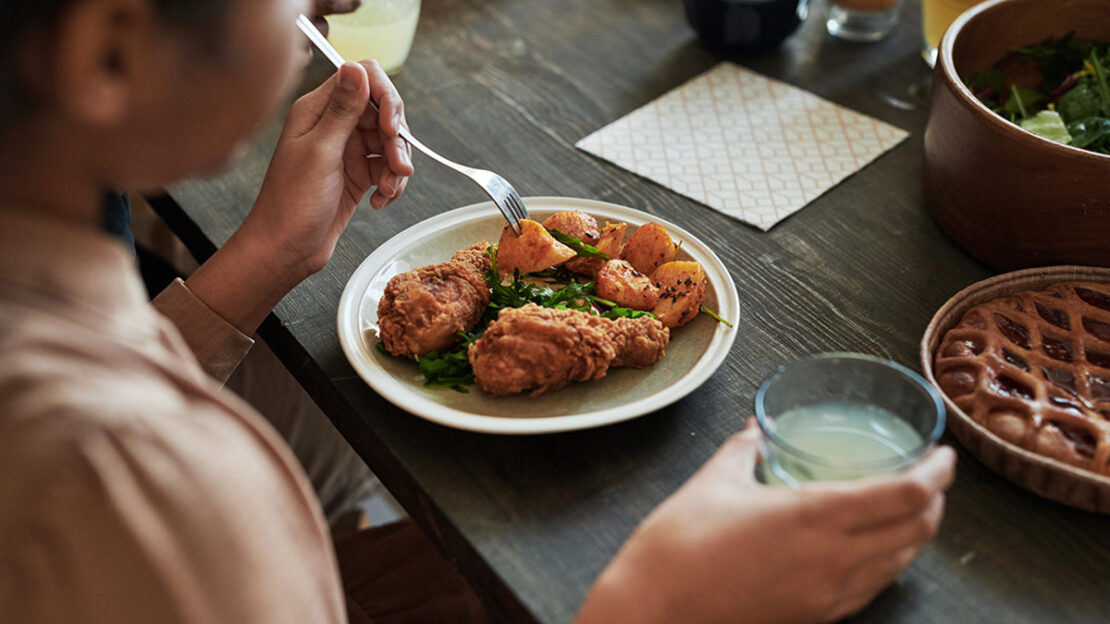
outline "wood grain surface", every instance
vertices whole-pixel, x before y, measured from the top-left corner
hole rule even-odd
[[[891,107],[888,96],[905,98],[907,87],[930,78],[921,58],[919,4],[907,0],[898,32],[883,42],[861,46],[825,36],[822,7],[776,52],[732,60],[908,130],[912,137],[766,234],[574,149],[576,140],[697,75],[721,60],[699,47],[676,0],[425,0],[413,54],[395,81],[406,102],[410,127],[424,142],[456,160],[497,170],[524,194],[586,197],[632,206],[679,223],[718,251],[739,286],[742,309],[735,346],[725,364],[704,386],[673,406],[629,423],[583,432],[537,437],[499,437],[452,430],[412,417],[373,393],[347,365],[337,342],[335,313],[342,289],[356,266],[377,246],[407,226],[447,209],[483,199],[479,188],[417,154],[417,173],[403,199],[380,213],[366,206],[356,215],[329,266],[287,295],[260,331],[340,430],[432,539],[464,571],[502,621],[568,622],[599,572],[642,518],[686,479],[749,417],[757,384],[776,366],[811,352],[846,350],[877,354],[917,368],[917,344],[933,312],[958,290],[991,274],[943,235],[928,217],[921,190],[923,110]],[[903,577],[855,620],[861,622],[1093,622],[1110,620],[1110,537],[1105,518],[1057,505],[1017,488],[963,453],[941,533]],[[183,183],[153,203],[202,258],[227,239],[252,205],[277,134],[275,123],[220,177]],[[317,62],[305,84],[318,83],[329,70]]]

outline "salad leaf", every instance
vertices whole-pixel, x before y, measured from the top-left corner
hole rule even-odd
[[[595,247],[584,242],[580,239],[553,229],[548,231],[556,240],[574,250],[579,256],[591,258],[598,258],[609,261],[610,257],[607,253],[601,251]]]
[[[448,387],[463,393],[469,392],[466,386],[474,382],[474,374],[466,353],[467,344],[457,346],[442,354],[434,352],[416,358],[420,372],[425,376],[425,387],[439,388]]]
[[[1072,142],[1072,138],[1059,113],[1055,111],[1043,110],[1031,117],[1020,120],[1019,125],[1026,130],[1055,142],[1068,145]]]
[[[994,68],[988,68],[977,73],[972,79],[970,83],[970,87],[972,91],[977,93],[984,90],[989,89],[996,93],[1003,93],[1006,89],[1005,76],[1002,71]]]
[[[634,319],[646,316],[655,318],[654,314],[648,311],[638,310],[620,306],[615,302],[594,295],[590,295],[590,300],[605,307],[609,308],[607,311],[600,314],[602,317],[611,319],[624,318]]]
[[[601,314],[602,317],[610,319],[626,318],[633,319],[644,317],[648,317],[655,318],[655,315],[649,311],[637,310],[620,306],[616,306]]]
[[[1107,80],[1106,71],[1101,62],[1096,51],[1092,49],[1089,61],[1094,73],[1098,90],[1102,100],[1101,112],[1110,116],[1110,85]]]
[[[1079,79],[1074,87],[1062,95],[1057,102],[1056,108],[1065,122],[1070,123],[1098,115],[1101,108],[1101,98],[1089,78],[1084,77]]]
[[[1042,90],[1047,93],[1051,91],[1065,80],[1066,76],[1074,72],[1083,65],[1084,60],[1088,58],[1095,46],[1093,42],[1076,38],[1074,30],[1059,38],[1049,37],[1043,41],[1029,46],[1010,48],[1013,53],[1029,58],[1036,62],[1042,77]]]
[[[1018,87],[1011,83],[1010,90],[1010,96],[1007,100],[1002,109],[1004,113],[1009,116],[1011,120],[1016,119],[1023,119],[1028,116],[1028,111],[1045,98],[1043,95],[1030,89]]]
[[[1110,118],[1104,117],[1091,117],[1069,124],[1067,128],[1072,137],[1072,146],[1080,148],[1102,151],[1110,149]]]

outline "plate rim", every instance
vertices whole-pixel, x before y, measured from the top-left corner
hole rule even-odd
[[[741,309],[735,284],[726,266],[709,246],[683,228],[657,215],[622,205],[592,199],[550,196],[524,197],[526,203],[537,204],[557,203],[564,208],[634,215],[635,220],[660,222],[675,237],[680,238],[688,254],[693,246],[713,284],[722,316],[733,311],[734,328],[719,324],[706,351],[689,370],[673,383],[633,402],[609,408],[570,415],[517,419],[471,413],[440,404],[415,393],[372,358],[358,322],[361,304],[376,272],[373,267],[383,267],[401,252],[452,226],[497,212],[491,201],[477,202],[434,215],[402,230],[380,245],[362,261],[347,280],[337,311],[337,332],[341,349],[358,376],[380,396],[405,412],[441,425],[475,432],[503,434],[539,434],[564,432],[604,426],[636,418],[658,410],[683,398],[705,383],[719,368],[730,352],[738,331]]]

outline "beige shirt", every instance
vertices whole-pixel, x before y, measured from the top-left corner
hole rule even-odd
[[[327,528],[305,477],[280,439],[250,407],[219,387],[252,343],[177,282],[150,305],[127,250],[110,237],[71,225],[0,209],[0,623],[316,623],[345,621],[344,598]]]

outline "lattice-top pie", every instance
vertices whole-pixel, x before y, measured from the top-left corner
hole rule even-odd
[[[1038,292],[1028,291],[974,306],[944,337],[935,356],[935,373],[940,386],[962,411],[1002,438],[1023,448],[1101,474],[1110,474],[1110,284],[1065,281]]]

